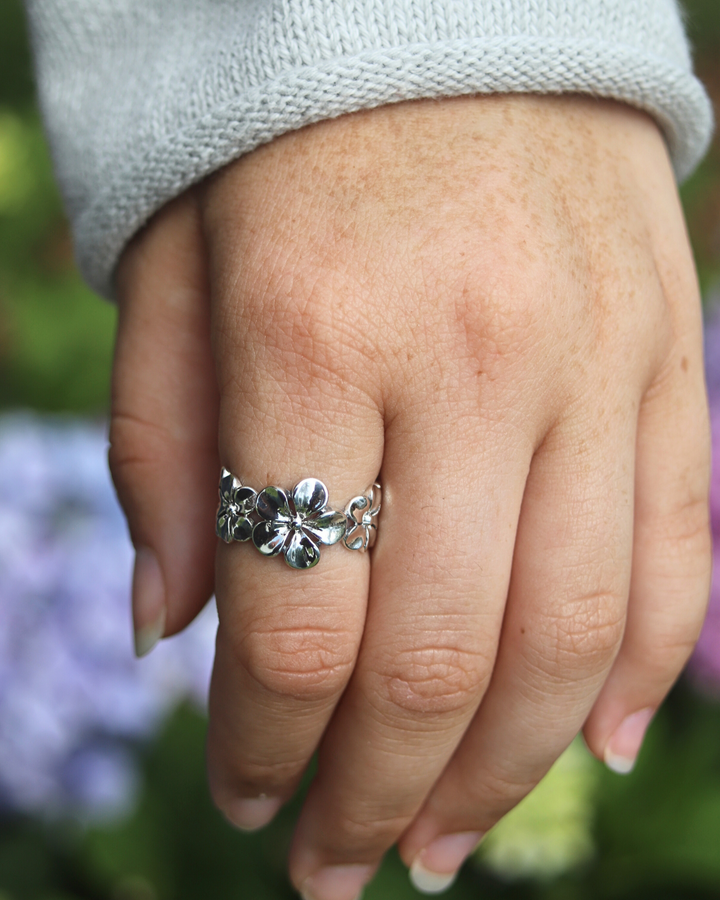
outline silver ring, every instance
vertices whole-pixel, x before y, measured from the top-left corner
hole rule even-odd
[[[328,504],[328,490],[322,482],[314,478],[303,479],[289,492],[271,485],[259,492],[243,483],[223,466],[219,486],[219,502],[216,519],[216,535],[226,543],[251,541],[261,554],[270,557],[282,554],[290,567],[296,569],[310,569],[320,561],[320,544],[330,545],[341,543],[348,549],[363,552],[375,544],[382,496],[381,486],[376,481],[363,493],[351,499],[342,511],[332,509]]]

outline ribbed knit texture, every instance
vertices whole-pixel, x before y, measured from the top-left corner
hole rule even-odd
[[[110,298],[113,269],[126,242],[159,207],[208,173],[284,132],[347,112],[407,99],[493,92],[583,92],[623,101],[649,111],[664,130],[678,177],[682,180],[704,155],[712,129],[711,107],[700,83],[694,77],[679,13],[674,0],[28,0],[41,100],[57,173],[73,228],[80,267],[91,286]]]

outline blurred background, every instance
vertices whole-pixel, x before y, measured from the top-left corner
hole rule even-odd
[[[0,0],[0,900],[198,900],[212,897],[270,900],[295,897],[285,877],[285,857],[300,797],[261,835],[242,835],[230,828],[210,804],[204,775],[204,708],[216,621],[212,607],[183,635],[165,642],[142,662],[132,658],[129,604],[132,552],[106,469],[106,418],[115,311],[85,288],[75,271],[69,234],[55,186],[35,104],[23,12],[19,0]],[[689,667],[653,723],[635,771],[627,777],[610,773],[577,740],[536,790],[494,830],[446,896],[451,899],[497,897],[531,900],[688,900],[720,897],[720,583],[715,583],[708,622]],[[720,455],[720,321],[714,312],[714,298],[720,298],[720,141],[716,140],[709,156],[681,191],[706,305],[708,373],[715,452]],[[697,69],[720,111],[720,3],[716,0],[686,0]],[[390,853],[365,900],[408,900],[416,896],[395,853]],[[720,538],[720,474],[713,489],[713,527]]]

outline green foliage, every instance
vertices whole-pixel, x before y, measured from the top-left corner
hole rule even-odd
[[[598,868],[598,876],[611,897],[622,887],[627,897],[640,896],[640,889],[666,889],[670,886],[716,897],[720,894],[720,705],[696,697],[682,684],[673,693],[648,735],[643,751],[642,764],[630,779],[607,776],[599,796],[597,828],[602,852]]]
[[[716,900],[720,893],[720,705],[697,697],[682,685],[676,689],[651,728],[635,773],[620,777],[588,758],[576,744],[566,759],[498,832],[511,833],[511,843],[525,831],[525,839],[554,857],[555,868],[521,865],[515,872],[482,855],[465,866],[456,884],[443,896],[451,900],[617,900]],[[157,740],[142,751],[144,787],[138,806],[126,820],[92,828],[68,821],[43,824],[28,819],[0,822],[0,900],[204,900],[217,897],[244,900],[291,900],[296,896],[287,881],[285,863],[294,825],[311,773],[297,796],[268,828],[254,834],[239,833],[227,824],[210,802],[204,774],[205,719],[190,707],[183,707],[173,716]],[[389,853],[375,881],[366,889],[365,900],[414,900],[418,898],[396,853]],[[568,853],[567,827],[572,821],[584,831],[589,824],[594,853],[575,856],[565,868],[557,866],[558,853]]]
[[[0,4],[0,107],[8,107],[24,110],[33,103],[33,85],[30,60],[30,52],[22,3],[18,0],[3,0]]]
[[[28,406],[43,410],[102,411],[108,406],[110,365],[116,314],[114,307],[98,299],[82,282],[73,264],[72,247],[40,122],[33,102],[29,55],[20,0],[2,0],[0,7],[0,407]]]
[[[293,894],[286,882],[282,863],[289,836],[289,821],[287,812],[271,831],[253,835],[240,835],[227,825],[211,804],[204,776],[204,721],[190,709],[183,709],[173,719],[145,759],[146,789],[135,815],[125,822],[87,832],[80,845],[81,858],[92,881],[101,888],[105,897],[121,891],[133,896],[132,883],[141,884],[146,895],[163,900],[185,900],[203,896],[242,897],[241,889],[250,897],[292,898]]]
[[[210,802],[205,776],[204,757],[205,720],[190,707],[179,709],[155,743],[144,751],[143,766],[145,786],[139,805],[130,817],[113,825],[85,828],[74,822],[58,822],[42,825],[33,821],[12,821],[0,826],[0,900],[4,891],[11,900],[47,900],[51,896],[85,900],[206,900],[212,898],[247,900],[294,900],[297,896],[286,878],[286,859],[295,822],[310,776],[293,802],[283,809],[271,826],[255,834],[240,833],[227,824]],[[366,890],[366,900],[416,900],[417,896],[397,855],[391,853],[375,883]],[[448,900],[472,900],[475,879],[471,872],[447,893]]]
[[[720,7],[716,0],[682,0],[681,4],[684,8],[686,27],[691,43],[695,50],[696,56],[705,57],[711,57],[716,56],[720,45]]]
[[[550,881],[559,875],[583,866],[594,858],[593,825],[597,784],[603,767],[588,751],[581,738],[577,737],[538,786],[519,805],[503,818],[484,840],[477,853],[478,860],[501,877],[516,879],[524,877]]]

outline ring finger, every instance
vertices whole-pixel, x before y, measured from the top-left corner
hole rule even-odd
[[[399,844],[417,886],[433,892],[449,885],[460,865],[487,830],[535,786],[580,729],[602,685],[620,644],[624,625],[631,564],[636,407],[628,402],[619,423],[597,422],[591,432],[587,422],[564,422],[551,431],[533,460],[520,519],[513,572],[496,665],[490,687],[466,735],[420,813]]]

